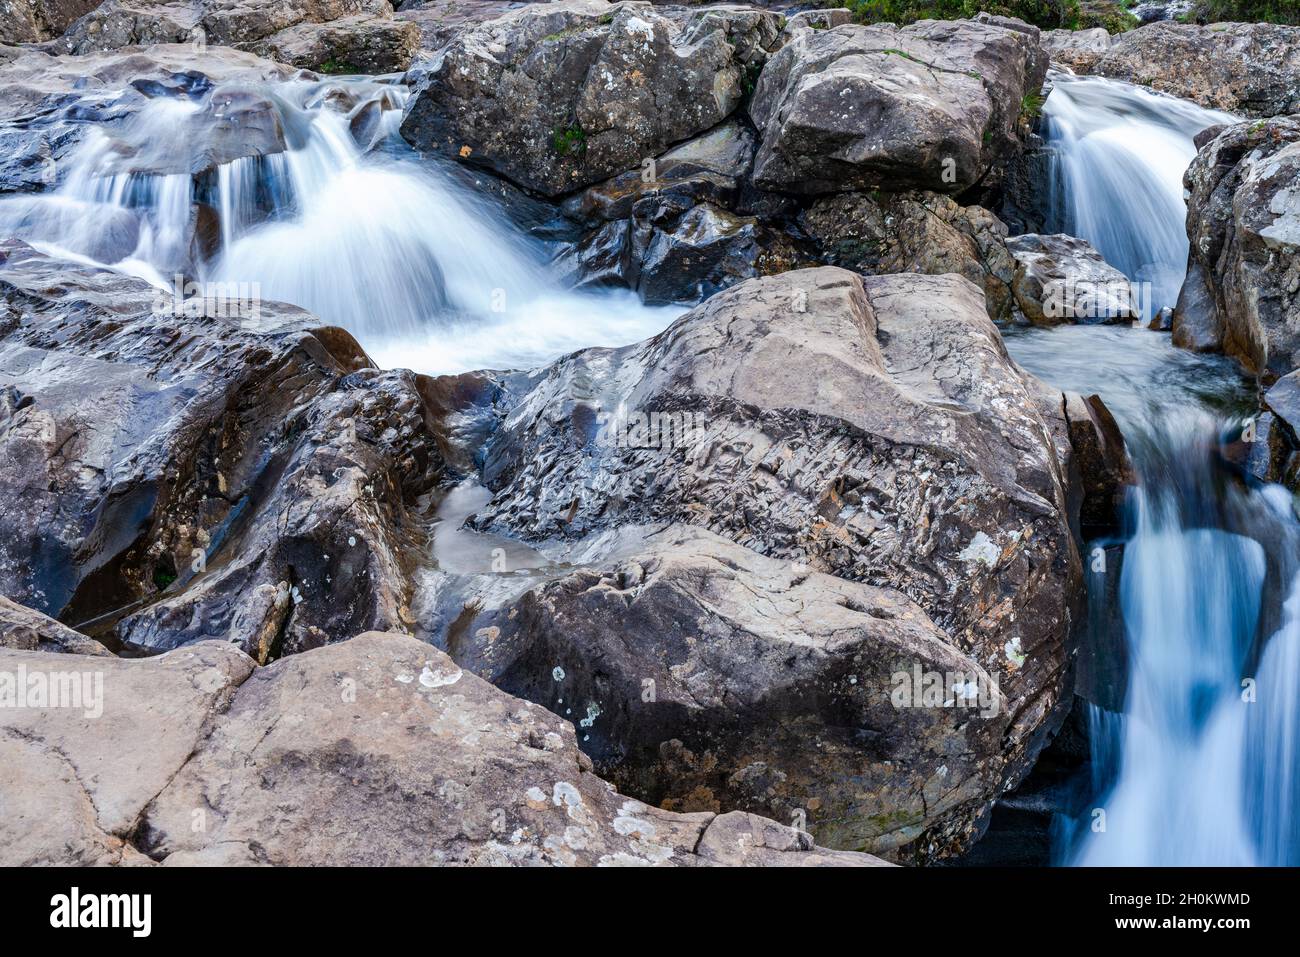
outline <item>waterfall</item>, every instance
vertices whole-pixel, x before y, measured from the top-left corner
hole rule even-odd
[[[1119,539],[1085,546],[1091,612],[1103,623],[1121,622],[1127,654],[1122,714],[1091,706],[1092,791],[1060,832],[1058,861],[1082,865],[1260,865],[1300,863],[1300,784],[1296,756],[1300,724],[1295,688],[1300,675],[1300,529],[1291,492],[1253,479],[1242,465],[1241,427],[1257,413],[1255,386],[1229,360],[1172,349],[1167,335],[1139,328],[1073,326],[1009,333],[1008,350],[1029,371],[1065,390],[1100,393],[1123,428],[1138,478],[1122,511]],[[1187,258],[1181,174],[1195,153],[1191,138],[1198,129],[1231,118],[1115,81],[1060,76],[1047,102],[1055,227],[1085,236],[1132,278],[1153,283],[1157,306],[1175,301]],[[1109,601],[1118,601],[1118,615],[1106,615]]]
[[[160,97],[150,101],[121,128],[92,130],[78,147],[53,193],[0,199],[0,228],[55,256],[123,271],[170,291],[179,275],[187,282],[255,289],[262,300],[290,302],[351,331],[380,365],[408,367],[430,373],[536,366],[581,347],[636,342],[664,328],[681,309],[644,307],[630,290],[581,293],[561,288],[549,277],[550,248],[511,226],[501,206],[466,185],[439,162],[415,156],[395,134],[409,93],[402,85],[362,79],[316,81],[300,79],[255,87],[215,88],[195,99]],[[234,157],[201,170],[174,132],[200,114],[208,116],[222,96],[271,104],[288,149]]]
[[[1193,137],[1208,126],[1236,121],[1230,114],[1203,109],[1187,101],[1117,81],[1052,72],[1051,91],[1044,104],[1042,130],[1048,149],[1049,179],[1045,229],[1088,239],[1107,261],[1137,283],[1151,284],[1143,301],[1152,304],[1151,313],[1175,304],[1185,272],[1188,254],[1182,176],[1196,152]]]

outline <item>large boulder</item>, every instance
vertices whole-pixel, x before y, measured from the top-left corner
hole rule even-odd
[[[480,165],[544,195],[559,196],[635,167],[668,147],[717,125],[735,109],[778,33],[777,15],[743,8],[719,7],[699,12],[681,26],[661,15],[649,3],[607,3],[602,0],[568,0],[528,6],[457,35],[428,65],[401,130],[415,147]]]
[[[409,628],[409,552],[421,540],[420,503],[442,469],[413,374],[377,372],[350,335],[292,307],[258,301],[186,300],[181,315],[145,283],[110,272],[53,262],[19,243],[0,249],[0,292],[6,308],[0,339],[0,591],[34,608],[137,649],[158,650],[214,636],[236,643],[259,660],[338,639],[369,627]]]
[[[922,856],[966,841],[989,795],[998,791],[1005,770],[999,745],[1012,720],[1005,700],[982,665],[958,649],[918,606],[896,590],[857,583],[763,556],[703,529],[680,525],[638,541],[628,528],[620,537],[627,545],[606,556],[584,555],[583,567],[538,585],[518,597],[473,618],[452,645],[458,663],[511,693],[545,705],[577,724],[580,744],[599,772],[624,791],[658,806],[683,811],[742,809],[807,824],[820,843],[895,856]],[[969,702],[946,697],[931,707],[894,698],[899,676],[914,673],[946,675],[971,692]]]
[[[980,206],[962,206],[949,196],[931,192],[882,193],[875,191],[840,193],[819,198],[800,214],[799,223],[814,241],[824,262],[870,274],[913,272],[937,275],[955,272],[982,288],[989,316],[996,321],[1010,320],[1014,304],[1010,289],[1016,265],[1007,249],[1007,227],[993,214]]]
[[[302,23],[289,27],[251,45],[254,52],[284,63],[329,74],[383,74],[403,71],[410,65],[420,46],[420,27],[414,23],[385,16],[359,15],[321,23]]]
[[[1068,31],[1055,31],[1044,40],[1052,59],[1075,70],[1143,85],[1197,102],[1204,107],[1268,118],[1300,111],[1300,27],[1263,23],[1216,23],[1204,26],[1161,21],[1106,38],[1096,29],[1068,35]]]
[[[212,731],[214,719],[227,707],[236,687],[248,678],[255,665],[245,654],[223,642],[205,642],[145,661],[0,649],[1,694],[9,696],[0,710],[0,755],[7,772],[0,777],[0,863],[7,865],[97,865],[148,862],[130,842],[144,811]]]
[[[1025,234],[1008,239],[1007,248],[1016,264],[1012,288],[1017,307],[1026,320],[1034,325],[1047,326],[1069,323],[1124,323],[1142,318],[1143,307],[1125,275],[1105,261],[1099,252],[1085,240],[1066,235]]]
[[[0,10],[0,44],[36,43],[57,37],[75,20],[98,6],[100,0],[6,0]]]
[[[70,27],[56,46],[62,52],[84,54],[157,44],[189,43],[200,53],[210,45],[249,48],[280,33],[283,44],[301,35],[282,33],[294,27],[343,21],[338,29],[375,35],[375,19],[390,19],[394,10],[388,0],[106,0]],[[409,24],[401,24],[394,29],[415,39]]]
[[[1187,339],[1218,346],[1256,372],[1283,375],[1300,365],[1300,119],[1282,117],[1207,130],[1197,138],[1200,150],[1184,176],[1189,191],[1187,225],[1190,246],[1188,279],[1174,316],[1176,342]]]
[[[929,818],[908,802],[897,818],[862,819],[872,801],[887,818],[898,796],[873,791],[849,812],[823,774],[821,789],[808,784],[808,756],[799,749],[768,753],[762,762],[790,782],[769,792],[740,772],[760,761],[736,741],[714,749],[739,761],[711,769],[707,787],[716,794],[771,801],[772,814],[820,797],[846,815],[825,825],[836,838],[924,858],[948,852],[971,841],[994,793],[1020,773],[1063,708],[1069,659],[1069,624],[1081,581],[1055,433],[1066,433],[1059,392],[1054,409],[1008,359],[977,288],[957,276],[861,276],[833,267],[748,281],[716,295],[651,341],[619,350],[588,350],[560,361],[511,410],[489,444],[481,473],[494,497],[468,519],[468,529],[564,555],[588,539],[628,525],[699,527],[765,556],[845,580],[903,593],[942,631],[941,643],[974,662],[999,684],[1012,719],[996,745],[979,745],[979,729],[971,728],[972,764],[945,763],[958,805]],[[708,593],[709,576],[683,559],[657,594]],[[753,642],[757,627],[728,602],[712,626],[724,641]],[[737,576],[778,600],[787,570],[751,567],[731,558]],[[849,677],[842,664],[807,662],[804,716],[830,674]],[[606,561],[596,577],[558,587],[557,608],[581,601],[617,568]],[[876,714],[866,725],[881,732],[873,760],[892,761],[895,774],[911,773]],[[645,616],[662,615],[668,634],[681,633],[691,605],[665,606],[659,598]],[[461,622],[449,632],[453,655],[467,647],[464,633],[507,633],[500,623],[473,629]],[[649,782],[656,774],[630,765],[615,772],[619,780]],[[564,642],[578,616],[558,618],[550,641]],[[636,740],[627,749],[639,762],[652,752],[648,741]],[[881,608],[860,596],[845,598],[849,608]],[[658,648],[648,626],[627,627]],[[857,634],[873,634],[868,611]],[[626,707],[619,690],[613,690],[611,707]],[[844,774],[863,774],[860,764],[846,764]],[[889,648],[889,640],[875,638],[866,647]],[[530,694],[545,682],[518,686]],[[877,661],[861,672],[879,676]]]
[[[0,709],[0,752],[7,772],[0,780],[0,864],[261,864],[311,866],[472,864],[661,865],[874,865],[875,857],[816,848],[806,833],[749,814],[673,814],[622,796],[594,775],[576,746],[572,726],[546,711],[501,693],[428,646],[402,635],[370,633],[257,670],[247,657],[222,642],[203,642],[152,659],[130,661],[0,650],[0,674],[61,679],[62,686],[92,689],[92,707],[43,706],[31,700]]]
[[[805,194],[880,188],[897,190],[915,188],[952,193],[997,176],[997,166],[1019,148],[1023,98],[1041,88],[1047,65],[1035,28],[1014,29],[991,21],[923,21],[907,27],[846,25],[827,30],[799,29],[770,60],[760,76],[748,110],[763,139],[753,170],[754,182],[762,188]]]

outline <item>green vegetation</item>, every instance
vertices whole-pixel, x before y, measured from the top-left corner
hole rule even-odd
[[[1034,91],[1025,94],[1022,98],[1021,105],[1021,117],[1030,121],[1037,118],[1041,114],[1043,106],[1045,102],[1045,98],[1041,93]]]
[[[328,75],[349,75],[358,74],[362,72],[359,68],[349,62],[338,60],[332,57],[320,64],[315,72]]]
[[[1186,22],[1210,23],[1215,22],[1268,22],[1281,24],[1300,25],[1300,0],[1201,0],[1182,19]]]
[[[846,4],[859,22],[868,23],[888,22],[906,24],[922,19],[953,19],[968,18],[980,12],[1015,17],[1045,29],[1065,28],[1080,29],[1102,26],[1112,32],[1121,32],[1136,26],[1137,21],[1125,8],[1129,0],[978,0],[847,0]],[[1292,0],[1265,0],[1265,2],[1284,3]]]
[[[575,123],[566,128],[556,129],[554,133],[552,142],[555,149],[561,156],[565,156],[582,153],[585,149],[586,141],[586,135],[581,126]]]

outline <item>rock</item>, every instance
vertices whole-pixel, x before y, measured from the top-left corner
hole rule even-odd
[[[996,174],[994,167],[1018,150],[1022,97],[1041,88],[1047,66],[1035,34],[975,21],[923,21],[904,28],[847,25],[828,30],[800,30],[769,60],[760,77],[748,111],[763,139],[754,166],[754,181],[760,188],[806,194],[881,188],[890,190],[923,189],[954,193]]]
[[[1144,85],[1197,102],[1203,106],[1262,118],[1300,112],[1300,27],[1261,23],[1216,23],[1204,26],[1161,21],[1116,35],[1107,46],[1093,30],[1070,39],[1059,35],[1060,31],[1048,35],[1044,43],[1054,59],[1076,70]]]
[[[1114,41],[1106,29],[1098,27],[1085,30],[1059,29],[1044,31],[1042,35],[1042,45],[1054,66],[1062,66],[1078,74],[1088,74],[1093,72],[1096,65],[1109,50]]]
[[[7,0],[0,12],[0,44],[35,43],[51,39],[60,35],[72,22],[98,5],[99,0]]]
[[[1266,481],[1281,483],[1294,491],[1300,491],[1300,370],[1280,378],[1265,394],[1264,403],[1267,409],[1259,418],[1256,440],[1251,452],[1258,449],[1264,460],[1256,474]]]
[[[656,230],[645,246],[644,255],[640,262],[637,288],[646,303],[697,302],[734,283],[758,275],[758,260],[763,251],[762,232],[755,219],[739,217],[708,204],[701,204],[693,207],[677,221],[671,232]]]
[[[717,294],[654,339],[619,350],[587,350],[560,361],[511,409],[490,443],[481,473],[494,498],[467,521],[468,528],[558,552],[616,526],[684,524],[703,528],[770,558],[799,562],[827,575],[903,592],[960,648],[999,682],[1015,720],[993,758],[998,781],[1013,780],[1059,712],[1069,659],[1068,622],[1079,593],[1079,565],[1071,538],[1063,468],[1048,425],[1039,399],[1041,384],[1027,381],[1009,361],[976,287],[959,277],[909,275],[863,278],[843,270],[823,267],[752,280]],[[922,832],[905,853],[926,859],[970,841],[995,789],[983,792],[942,822],[909,822]]]
[[[1224,352],[1239,359],[1252,371],[1283,375],[1300,365],[1300,119],[1278,118],[1208,130],[1197,139],[1201,148],[1183,178],[1189,192],[1187,226],[1191,246],[1188,276],[1175,317],[1175,343],[1210,344],[1220,340]]]
[[[603,560],[528,590],[521,598],[473,619],[453,644],[458,664],[512,694],[547,706],[578,724],[579,743],[604,778],[653,805],[680,811],[742,809],[805,825],[820,843],[893,856],[931,830],[975,813],[1000,780],[999,742],[1011,721],[1005,703],[985,669],[955,648],[919,607],[897,591],[851,582],[762,556],[701,529],[676,525]],[[910,707],[891,698],[901,676],[909,681],[914,672],[964,675],[972,700],[944,707]]]
[[[27,651],[46,651],[93,656],[111,656],[111,652],[100,643],[32,609],[24,607],[0,595],[0,648]]]
[[[200,315],[179,315],[145,283],[113,273],[51,261],[17,242],[1,246],[0,290],[13,318],[0,344],[0,421],[0,591],[32,607],[137,650],[159,650],[211,637],[235,642],[259,660],[348,636],[369,626],[409,628],[408,552],[421,540],[420,502],[442,470],[415,378],[410,372],[376,372],[352,337],[293,307],[257,301],[210,302]]]
[[[197,863],[310,865],[379,864],[629,864],[870,865],[883,863],[869,856],[817,849],[805,833],[745,814],[672,814],[623,797],[593,775],[576,746],[571,726],[542,709],[511,698],[453,664],[445,655],[409,637],[373,633],[255,670],[249,658],[222,642],[203,642],[154,658],[134,661],[0,650],[0,676],[60,675],[92,691],[100,709],[31,706],[0,708],[0,754],[10,772],[0,777],[0,865]]]
[[[58,43],[60,49],[77,55],[164,43],[192,43],[198,52],[205,52],[208,45],[232,46],[248,49],[258,42],[300,24],[318,24],[348,19],[350,24],[373,34],[372,19],[392,17],[393,9],[387,0],[212,0],[107,0],[71,26]]]
[[[213,724],[228,705],[236,687],[252,673],[254,663],[237,649],[220,642],[204,642],[154,658],[135,660],[0,649],[0,675],[16,680],[12,686],[0,679],[0,694],[19,694],[16,684],[25,676],[29,690],[27,705],[0,707],[0,756],[9,772],[0,777],[0,864],[7,866],[52,865],[96,865],[139,862],[142,855],[130,844],[145,810],[211,732]],[[42,704],[30,697],[34,675],[68,695]]]
[[[1122,433],[1112,414],[1098,395],[1083,396],[1066,392],[1064,409],[1071,443],[1082,481],[1083,496],[1080,512],[1083,539],[1088,540],[1116,530],[1128,487],[1136,485],[1136,476],[1127,451]]]
[[[420,32],[420,63],[438,51],[451,39],[471,26],[499,17],[526,4],[520,0],[476,0],[468,4],[463,0],[405,0],[397,5],[395,19],[415,24]]]
[[[1027,234],[1007,239],[1007,248],[1017,264],[1012,288],[1017,306],[1029,322],[1035,325],[1048,326],[1069,322],[1092,323],[1123,323],[1143,318],[1128,278],[1108,264],[1090,243],[1085,240],[1062,234],[1050,235]]]
[[[927,192],[911,192],[895,194],[852,192],[820,197],[800,215],[799,224],[814,239],[825,262],[869,274],[913,272],[935,275],[957,273],[983,289],[988,313],[996,322],[1010,320],[1013,303],[1010,287],[1016,266],[1006,246],[1007,229],[995,215],[978,206],[963,207],[946,195]]]
[[[1223,346],[1223,334],[1213,294],[1208,285],[1205,274],[1194,253],[1191,253],[1186,276],[1170,319],[1173,346],[1197,352],[1220,352]]]
[[[429,64],[402,126],[402,135],[418,149],[441,153],[491,170],[543,195],[558,196],[640,165],[673,144],[717,125],[739,105],[747,78],[761,65],[765,44],[776,41],[777,15],[741,8],[719,7],[700,12],[681,29],[645,3],[606,4],[603,0],[568,0],[522,8],[456,36]]]
[[[267,81],[287,79],[293,72],[290,68],[234,50],[214,48],[197,57],[190,45],[161,45],[149,49],[75,57],[54,56],[31,50],[0,66],[0,142],[14,151],[0,162],[0,191],[47,189],[57,184],[61,165],[91,127],[111,130],[123,152],[138,157],[139,168],[175,171],[195,168],[205,155],[214,161],[284,149],[278,123],[247,86]],[[136,113],[154,97],[203,100],[217,88],[230,89],[234,111],[230,116],[214,115],[211,99],[203,115],[186,118],[183,136],[160,136],[157,129],[131,128]],[[234,130],[235,122],[249,124],[245,131]],[[130,170],[129,159],[114,169]]]
[[[322,23],[303,23],[290,27],[254,44],[251,49],[258,54],[286,63],[327,74],[384,74],[407,70],[419,47],[420,29],[416,23],[384,17],[358,15]]]

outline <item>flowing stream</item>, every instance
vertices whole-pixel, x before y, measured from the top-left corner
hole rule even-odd
[[[414,159],[395,133],[407,91],[383,80],[291,81],[251,92],[271,101],[289,149],[227,159],[197,177],[175,132],[226,95],[248,97],[248,89],[156,98],[123,125],[89,132],[50,193],[0,199],[0,230],[67,259],[110,266],[170,291],[176,275],[204,284],[258,283],[260,297],[299,304],[354,333],[380,364],[435,373],[536,366],[577,347],[635,342],[664,328],[680,310],[645,308],[631,292],[580,294],[557,286],[547,270],[551,249],[510,224],[504,208],[464,184],[461,173]],[[1095,793],[1088,809],[1062,829],[1060,860],[1085,864],[1275,864],[1300,862],[1297,834],[1297,679],[1300,675],[1300,537],[1289,492],[1251,482],[1234,460],[1230,430],[1255,413],[1255,392],[1228,361],[1174,351],[1161,333],[1107,325],[1008,332],[1008,346],[1020,364],[1061,388],[1102,395],[1126,431],[1139,477],[1124,516],[1123,548],[1087,561],[1094,600],[1116,594],[1127,642],[1127,683],[1122,714],[1093,709]],[[1233,118],[1117,82],[1056,74],[1043,123],[1051,152],[1050,229],[1085,237],[1134,281],[1150,283],[1154,308],[1174,303],[1188,256],[1181,180],[1198,130]]]
[[[1254,388],[1228,360],[1175,351],[1164,333],[1121,327],[1073,326],[1008,334],[1008,349],[1024,367],[1062,389],[1102,395],[1124,430],[1139,481],[1128,497],[1118,541],[1090,543],[1084,557],[1093,608],[1104,612],[1099,627],[1122,627],[1128,656],[1122,714],[1092,706],[1090,719],[1094,792],[1075,820],[1061,822],[1058,861],[1084,865],[1270,865],[1299,863],[1296,682],[1300,675],[1300,532],[1290,492],[1252,480],[1242,466],[1240,434],[1258,408]],[[1052,226],[1087,238],[1132,279],[1153,283],[1156,309],[1175,301],[1187,257],[1181,175],[1195,152],[1191,139],[1200,129],[1232,118],[1116,81],[1058,76],[1045,109],[1047,140],[1053,152]],[[1105,616],[1107,601],[1118,601],[1118,615]]]
[[[119,129],[91,129],[53,193],[0,200],[0,229],[49,253],[130,273],[170,291],[178,274],[203,288],[247,284],[264,300],[294,303],[353,333],[381,366],[400,366],[435,374],[490,368],[530,368],[581,347],[636,342],[664,328],[682,310],[644,307],[630,290],[581,293],[560,288],[549,274],[550,249],[511,225],[502,207],[464,183],[457,171],[415,157],[396,134],[408,92],[403,86],[372,80],[293,81],[271,85],[218,87],[195,97],[157,97]],[[192,178],[184,145],[176,145],[176,130],[202,111],[219,114],[224,97],[236,104],[263,97],[271,102],[289,149],[222,162],[212,171]]]

